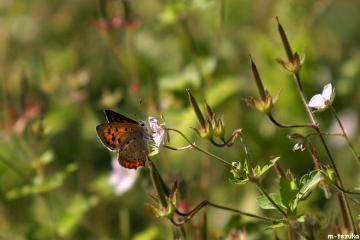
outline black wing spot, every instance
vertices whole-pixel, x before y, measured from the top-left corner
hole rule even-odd
[[[126,140],[126,144],[129,144],[131,142],[127,141]]]
[[[109,135],[111,133],[111,129],[109,128],[107,130]]]
[[[121,141],[119,137],[118,140],[117,140],[120,145]]]
[[[117,131],[115,132],[118,132],[118,128],[114,129]]]
[[[112,133],[112,137],[116,136],[115,135],[115,133]]]
[[[124,130],[127,131],[129,129],[125,128]]]
[[[115,137],[113,135],[112,140],[113,141],[115,141]]]

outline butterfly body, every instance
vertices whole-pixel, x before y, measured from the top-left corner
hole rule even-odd
[[[148,143],[149,135],[145,126],[145,124],[137,122],[111,110],[105,110],[105,114],[109,123],[102,123],[96,127],[97,133],[103,145],[111,151],[114,151],[118,153],[118,160],[121,166],[132,169],[145,165],[146,157],[149,152],[148,147]]]

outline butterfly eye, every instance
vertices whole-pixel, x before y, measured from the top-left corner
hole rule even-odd
[[[141,125],[142,127],[146,125],[144,123],[140,123],[140,127]]]

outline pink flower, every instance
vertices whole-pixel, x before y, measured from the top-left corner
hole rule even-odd
[[[158,124],[158,120],[155,117],[149,116],[148,120],[150,128],[151,128],[151,135],[154,141],[156,146],[159,147],[163,144],[165,133],[164,129]]]
[[[110,175],[109,176],[109,182],[114,188],[115,194],[119,196],[123,194],[132,188],[138,176],[138,171],[135,171],[131,169],[127,169],[123,167],[121,167],[116,158],[112,158],[112,171]]]
[[[150,133],[152,141],[151,147],[151,151],[150,156],[156,155],[159,151],[159,148],[163,145],[165,138],[165,131],[163,127],[159,124],[157,119],[155,117],[149,116],[148,119],[148,123],[151,133]]]

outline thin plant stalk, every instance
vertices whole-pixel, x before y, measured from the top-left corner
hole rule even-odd
[[[231,163],[228,162],[222,158],[216,155],[209,152],[193,143],[180,131],[176,129],[170,128],[166,128],[166,130],[171,131],[177,132],[179,134],[188,142],[188,144],[192,146],[192,148],[198,150],[198,151],[203,153],[217,160],[222,163],[232,167]]]
[[[249,175],[249,178],[254,180],[251,181],[256,184],[256,185],[260,191],[269,201],[286,219],[287,217],[287,215],[285,211],[279,206],[276,203],[265,190],[261,184],[259,183],[259,179],[254,179],[254,177],[256,178],[257,176],[251,176],[253,174],[254,164],[251,158],[251,156],[249,152],[245,143],[244,137],[241,134],[240,136],[240,140],[245,153],[245,160],[247,164],[246,165],[248,169],[247,170],[250,176]]]
[[[284,124],[277,121],[271,113],[267,114],[268,117],[271,122],[276,126],[280,128],[313,128],[313,126],[309,124],[293,124],[295,125]]]
[[[307,105],[307,101],[305,97],[301,83],[300,76],[297,72],[296,74],[293,74],[294,80],[295,78],[296,87],[301,99],[308,114],[309,119],[310,119],[314,129],[318,134],[324,148],[332,166],[338,179],[339,184],[343,189],[343,182],[332,155],[323,135],[317,123],[313,114],[310,109],[311,108]],[[344,193],[341,193],[341,195],[344,199],[344,203],[351,223],[351,227],[352,231],[357,232],[357,228],[354,219],[347,197]]]
[[[227,211],[238,214],[254,218],[264,221],[272,223],[274,223],[278,220],[275,219],[257,215],[245,212],[235,209],[224,206],[207,201],[209,200],[205,200],[200,203],[193,209],[186,213],[183,213],[177,210],[176,213],[181,216],[185,217],[183,224],[189,220],[198,212],[203,208],[207,206],[211,206],[211,207],[226,211]]]
[[[327,144],[321,132],[315,117],[310,108],[307,104],[307,100],[305,96],[304,91],[302,86],[299,71],[293,72],[292,76],[293,76],[295,83],[297,91],[299,95],[304,106],[308,116],[314,129],[319,135],[320,139],[332,166],[338,179],[339,185],[343,188],[343,183],[339,172],[336,166],[335,162]],[[278,18],[276,18],[278,24],[278,28],[283,44],[286,53],[289,61],[293,61],[295,56],[292,50],[286,35],[285,31],[280,23]],[[341,193],[341,197],[344,198],[344,203],[351,223],[351,227],[352,231],[357,232],[357,228],[354,220],[353,215],[348,202],[347,197],[344,193]]]

